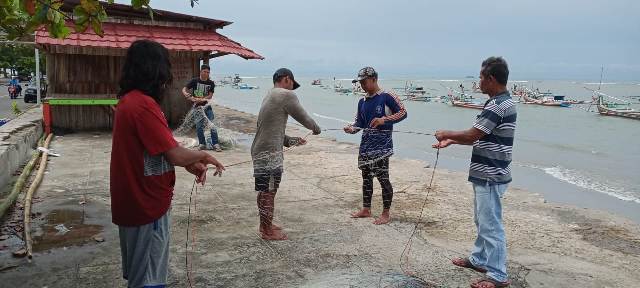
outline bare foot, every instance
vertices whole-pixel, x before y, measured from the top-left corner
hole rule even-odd
[[[371,217],[371,214],[370,209],[366,208],[364,208],[356,212],[352,213],[351,216],[353,218],[366,218]]]
[[[283,228],[282,227],[275,224],[272,224],[271,227],[272,230],[283,230]],[[259,227],[259,232],[263,232],[263,228],[261,227]]]
[[[390,218],[389,211],[385,210],[380,216],[380,217],[376,219],[373,223],[373,224],[378,225],[386,224],[390,222]]]
[[[288,240],[288,238],[286,234],[281,230],[272,230],[272,233],[261,232],[261,238],[265,240]]]

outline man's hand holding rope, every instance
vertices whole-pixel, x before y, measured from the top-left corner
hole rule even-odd
[[[207,165],[214,165],[216,168],[216,172],[214,172],[214,176],[221,176],[225,168],[219,161],[212,156],[207,153],[207,156],[201,160],[191,164],[184,167],[190,173],[196,176],[196,183],[200,184],[204,184],[206,180],[206,173],[208,169]]]

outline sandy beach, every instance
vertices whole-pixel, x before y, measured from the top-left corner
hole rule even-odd
[[[189,217],[189,202],[194,180],[183,170],[178,168],[172,211],[172,234],[169,287],[189,287],[189,270],[193,287],[405,287],[413,280],[403,275],[403,269],[426,281],[422,287],[468,287],[470,281],[483,276],[451,265],[449,258],[468,255],[475,236],[472,211],[473,193],[466,174],[436,169],[433,190],[427,190],[434,163],[392,157],[390,173],[395,192],[390,225],[372,225],[372,219],[350,219],[349,214],[361,206],[361,180],[356,161],[358,147],[319,136],[308,136],[308,144],[285,152],[285,174],[276,199],[276,222],[284,226],[291,240],[278,242],[265,242],[257,235],[257,215],[251,163],[230,166],[221,179],[210,175],[207,185],[191,195],[195,204]],[[8,246],[0,252],[1,261],[0,282],[12,287],[126,287],[120,275],[120,254],[116,227],[110,221],[108,182],[111,139],[108,133],[71,134],[55,138],[51,147],[63,156],[50,160],[48,171],[34,204],[36,240],[33,263],[11,257],[11,250],[19,247],[20,241],[14,235],[3,243]],[[514,287],[636,287],[640,277],[640,227],[628,220],[603,212],[550,203],[534,192],[510,187],[503,201],[503,207],[508,247],[508,270]],[[255,131],[255,116],[217,105],[216,116],[224,128],[246,134]],[[214,155],[226,165],[250,160],[247,137],[240,137],[239,146]],[[400,257],[424,205],[424,213],[407,258]],[[380,187],[375,183],[373,211],[377,216],[381,210]],[[66,237],[50,231],[54,224],[64,224],[70,229]],[[308,133],[292,125],[286,131],[293,136],[304,136]],[[21,217],[15,212],[1,230],[8,234],[8,225]],[[194,224],[190,237],[195,233],[195,238],[187,239],[187,222]],[[185,269],[185,258],[189,254],[191,266]],[[186,241],[195,246],[185,253]],[[96,234],[104,238],[104,242],[95,241]],[[69,217],[52,217],[63,212]]]

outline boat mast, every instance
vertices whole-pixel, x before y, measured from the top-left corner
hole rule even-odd
[[[604,67],[602,64],[601,69],[601,75],[599,84],[598,91],[602,88],[601,87],[603,79],[603,71]]]

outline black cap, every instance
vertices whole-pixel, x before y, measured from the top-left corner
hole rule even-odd
[[[300,87],[299,83],[295,81],[292,71],[286,68],[280,68],[274,73],[273,78],[273,82],[276,83],[279,78],[286,76],[290,77],[290,78],[294,83],[293,90],[298,89],[296,88]]]
[[[356,79],[352,80],[352,83],[355,83],[365,79],[373,77],[373,78],[377,78],[378,76],[377,72],[371,67],[365,67],[359,70],[359,71]]]

